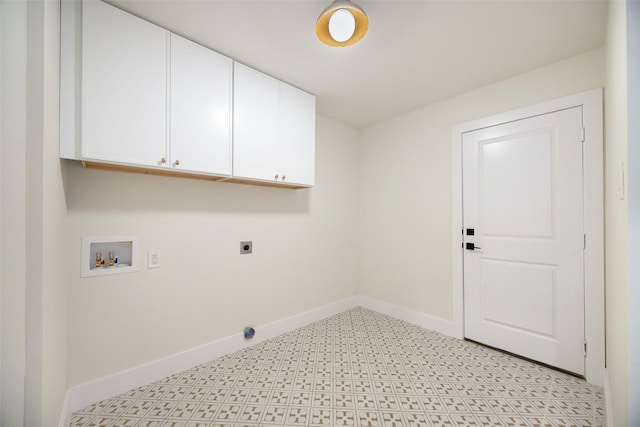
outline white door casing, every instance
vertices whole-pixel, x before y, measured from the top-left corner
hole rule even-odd
[[[583,202],[582,167],[582,106],[468,132],[463,135],[462,145],[463,157],[464,279],[464,337],[548,364],[584,376]]]
[[[463,338],[465,334],[463,290],[464,250],[461,246],[463,239],[461,232],[463,228],[462,142],[464,134],[477,130],[581,106],[584,128],[583,159],[583,180],[584,184],[583,203],[584,208],[583,225],[586,238],[586,246],[583,252],[584,262],[584,288],[585,338],[588,346],[585,361],[585,373],[587,381],[602,386],[604,379],[604,229],[603,214],[603,131],[602,108],[602,88],[569,96],[454,126],[452,133],[452,249],[453,323],[456,337]],[[475,245],[483,247],[479,241]]]

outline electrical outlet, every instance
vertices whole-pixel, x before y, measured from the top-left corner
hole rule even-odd
[[[161,266],[161,264],[160,255],[158,251],[149,251],[148,254],[148,268],[157,268]]]

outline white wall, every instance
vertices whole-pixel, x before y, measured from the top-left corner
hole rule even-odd
[[[604,49],[598,49],[569,59],[369,127],[362,131],[360,148],[359,241],[359,289],[361,294],[447,320],[452,320],[451,245],[451,135],[453,125],[605,85]]]
[[[638,77],[640,73],[640,1],[628,1],[627,6],[627,76],[633,76],[627,80],[628,157],[627,161],[628,165],[628,258],[634,260],[640,260],[640,119],[640,81]],[[628,283],[629,287],[628,298],[628,355],[634,355],[640,354],[640,295],[640,263],[632,262],[628,264],[629,270]],[[638,357],[629,357],[628,366],[629,402],[640,402],[640,363]],[[629,407],[629,425],[634,426],[640,425],[640,405],[632,403]]]
[[[26,78],[27,56],[26,43],[27,11],[26,2],[3,2],[2,7],[2,20],[0,27],[2,34],[2,69],[1,73],[2,113],[2,137],[0,160],[1,185],[0,190],[2,211],[0,232],[2,257],[0,258],[1,310],[1,352],[2,367],[0,381],[2,388],[0,412],[0,426],[22,426],[24,421],[25,330],[25,235],[25,192],[26,98]]]
[[[66,281],[59,260],[60,246],[66,235],[64,219],[64,201],[57,150],[58,142],[58,62],[59,3],[51,1],[32,1],[28,2],[3,2],[2,7],[2,143],[1,191],[2,221],[1,234],[2,262],[1,269],[2,299],[2,390],[0,424],[8,426],[51,426],[57,424],[67,387],[66,352]]]
[[[627,275],[628,261],[627,247],[628,199],[626,193],[623,201],[618,196],[621,162],[627,167],[627,108],[626,31],[626,6],[624,1],[611,1],[609,5],[606,66],[607,70],[607,79],[605,95],[605,205],[606,301],[607,371],[612,409],[608,415],[615,423],[615,427],[623,427],[629,425],[627,416],[628,406],[627,380],[628,372],[628,350],[627,305],[628,279]]]
[[[66,204],[59,156],[59,64],[60,2],[45,0],[43,1],[29,1],[33,5],[39,5],[42,22],[34,24],[42,29],[39,43],[40,47],[38,54],[42,56],[41,91],[38,100],[42,105],[42,121],[39,148],[41,152],[37,163],[32,167],[40,169],[38,187],[41,191],[37,203],[42,203],[41,215],[38,219],[42,233],[39,237],[42,273],[40,278],[41,322],[41,363],[42,377],[38,380],[41,396],[41,426],[57,426],[67,386],[67,307],[69,278],[71,273],[61,260],[61,248],[68,237],[69,231],[66,212]]]
[[[27,103],[26,118],[26,165],[25,198],[26,208],[25,212],[26,228],[25,238],[26,244],[25,311],[26,361],[25,392],[25,417],[24,421],[26,426],[42,426],[42,397],[43,357],[42,353],[43,335],[43,250],[42,242],[43,230],[42,226],[44,207],[42,203],[43,185],[44,92],[45,67],[44,62],[44,47],[45,25],[43,13],[44,5],[41,1],[27,2],[27,84],[26,99]]]
[[[73,386],[190,349],[241,332],[246,325],[258,326],[356,295],[356,182],[357,148],[355,130],[319,116],[317,120],[316,157],[316,186],[307,190],[292,190],[84,169],[76,162],[65,161],[62,166],[68,218],[72,226],[63,248],[65,268],[71,272],[69,294],[69,385]],[[83,236],[129,235],[139,235],[143,265],[141,272],[80,279],[80,241]],[[161,252],[162,268],[146,269],[146,252],[153,248]],[[239,241],[253,240],[253,255],[239,255]]]

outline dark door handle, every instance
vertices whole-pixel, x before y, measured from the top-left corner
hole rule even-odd
[[[473,243],[466,243],[465,248],[467,250],[483,249],[480,247],[474,245],[476,244]]]

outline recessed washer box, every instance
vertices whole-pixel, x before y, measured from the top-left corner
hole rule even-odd
[[[81,265],[81,277],[87,277],[134,272],[139,270],[139,238],[136,236],[111,236],[107,237],[83,237],[82,242]]]

